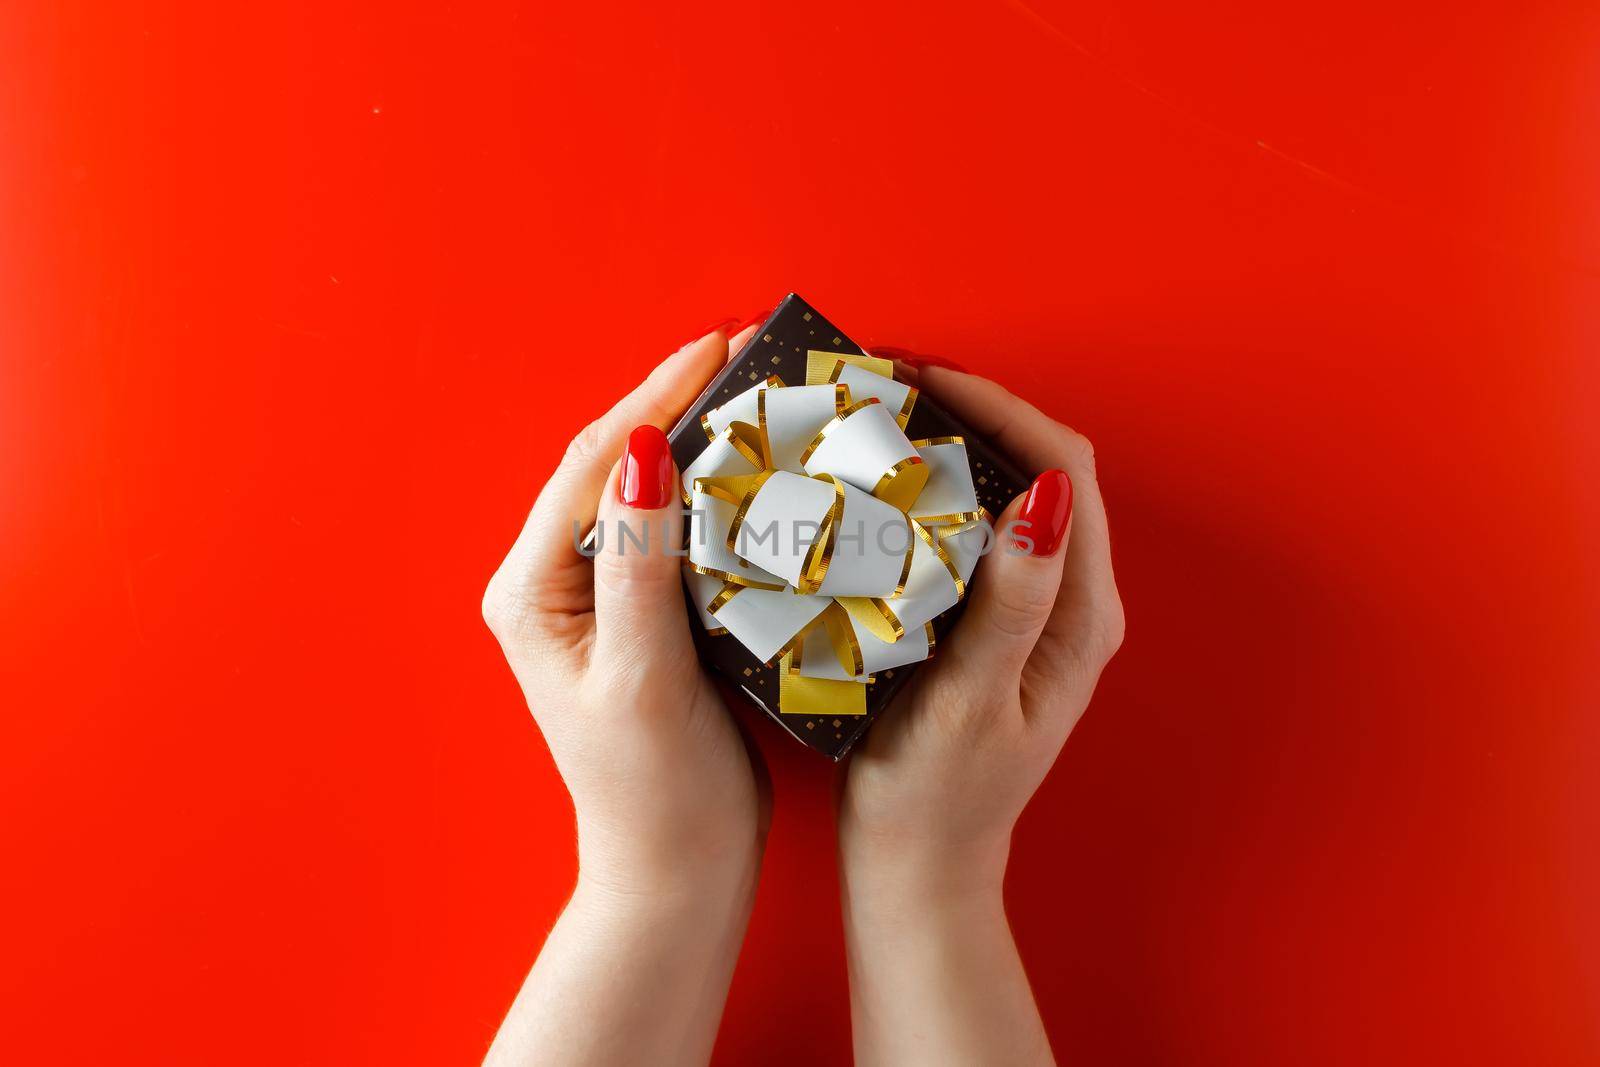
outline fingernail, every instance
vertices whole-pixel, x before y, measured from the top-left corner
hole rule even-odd
[[[912,367],[918,368],[932,366],[967,373],[967,369],[959,363],[946,357],[928,355],[890,346],[874,346],[871,350],[872,354],[892,359]]]
[[[920,386],[920,372],[919,368],[895,357],[892,361],[894,366],[894,375],[895,380],[908,384],[914,387]]]
[[[770,314],[770,310],[763,310],[740,321],[729,330],[729,337],[735,336],[748,328],[763,323]]]
[[[1073,488],[1069,476],[1063,471],[1058,469],[1044,472],[1033,483],[1023,503],[1019,516],[1020,532],[1026,533],[1032,544],[1031,555],[1038,557],[1050,557],[1059,549],[1065,536],[1072,512]],[[1016,548],[1028,552],[1028,545],[1019,537],[1016,541]]]
[[[629,436],[621,467],[618,492],[621,502],[628,507],[644,510],[657,510],[666,506],[672,498],[673,463],[667,439],[662,430],[652,425],[642,425],[633,430]]]
[[[701,339],[716,331],[720,331],[728,335],[735,331],[728,329],[738,321],[735,317],[725,317],[702,328],[685,342],[685,346]]]

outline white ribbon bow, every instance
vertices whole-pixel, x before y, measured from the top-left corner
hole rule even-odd
[[[774,376],[702,416],[709,445],[682,473],[683,494],[692,512],[686,580],[705,627],[713,634],[730,634],[764,664],[780,659],[780,710],[786,714],[838,715],[865,713],[865,687],[876,673],[924,660],[933,653],[933,620],[958,603],[992,532],[977,499],[965,443],[959,436],[910,441],[902,431],[918,393],[893,377],[889,360],[812,351],[805,386],[788,387]]]

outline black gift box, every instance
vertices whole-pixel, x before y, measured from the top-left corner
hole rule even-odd
[[[864,355],[864,350],[796,294],[789,294],[668,435],[674,458],[681,471],[691,463],[708,444],[700,417],[770,376],[776,375],[787,385],[805,385],[808,350]],[[866,690],[866,715],[810,716],[782,714],[779,709],[779,664],[763,664],[732,636],[712,636],[705,631],[692,604],[687,604],[701,657],[795,737],[837,761],[862,737],[920,663],[883,671]],[[965,439],[979,501],[994,518],[1029,485],[1029,479],[1009,461],[923,394],[918,399],[904,430],[912,440],[957,435]],[[965,599],[933,622],[936,639],[942,641],[964,609]]]

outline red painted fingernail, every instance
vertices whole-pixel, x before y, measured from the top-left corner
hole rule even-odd
[[[764,310],[745,318],[727,332],[730,337],[735,336],[748,328],[764,322],[770,314],[770,310]]]
[[[1024,533],[1032,543],[1031,554],[1037,557],[1053,556],[1063,542],[1071,516],[1073,500],[1073,487],[1070,479],[1064,471],[1058,469],[1044,472],[1033,483],[1023,503],[1019,516],[1019,533]],[[1028,552],[1030,547],[1018,536],[1015,547]]]
[[[673,462],[667,438],[661,429],[652,425],[641,425],[631,432],[621,466],[618,491],[621,502],[628,507],[645,510],[656,510],[664,507],[672,500]]]
[[[894,368],[893,377],[897,380],[916,387],[920,387],[920,369],[897,358],[893,362]]]
[[[736,331],[729,330],[738,320],[733,317],[727,317],[718,320],[699,330],[686,342],[685,346],[701,339],[714,332],[721,331],[727,336]]]
[[[959,363],[946,357],[926,355],[891,346],[873,346],[870,351],[874,355],[895,360],[915,368],[928,367],[938,367],[968,374],[967,369]]]

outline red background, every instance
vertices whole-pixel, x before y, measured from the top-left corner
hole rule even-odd
[[[694,5],[93,3],[40,0],[0,10],[0,361],[0,856],[0,1027],[12,1062],[475,1063],[574,877],[566,796],[477,608],[481,589],[566,438],[705,322],[755,313],[796,288],[861,340],[945,354],[1026,394],[1098,443],[1130,639],[1017,835],[1008,893],[1015,929],[1058,1052],[1081,1063],[1593,1063],[1600,1054],[1600,728],[1597,724],[1597,403],[1600,399],[1600,18],[1589,4],[1141,3]],[[779,799],[763,884],[718,1047],[720,1062],[842,1062],[849,1030],[824,761],[759,723]]]

